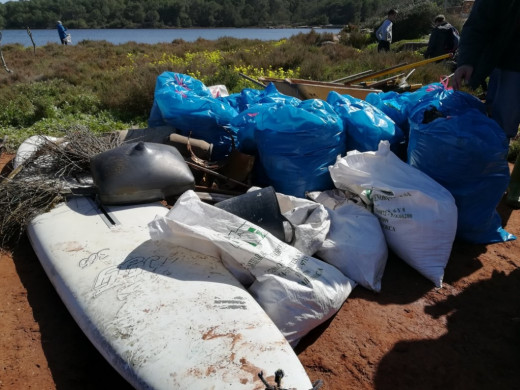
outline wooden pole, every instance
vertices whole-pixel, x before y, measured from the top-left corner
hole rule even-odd
[[[33,47],[34,54],[36,54],[36,46],[32,36],[32,33],[29,27],[26,28],[26,29],[29,36],[31,40]]]
[[[423,60],[409,64],[404,64],[382,70],[378,72],[373,73],[350,81],[349,83],[356,81],[358,82],[364,80],[382,76],[392,73],[397,72],[408,69],[414,68],[430,63],[453,57],[451,53],[443,55]]]

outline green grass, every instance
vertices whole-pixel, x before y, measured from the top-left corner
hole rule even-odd
[[[152,45],[132,43],[114,45],[104,41],[83,41],[71,46],[51,44],[34,49],[16,45],[2,45],[2,53],[8,66],[13,72],[0,71],[0,136],[8,135],[7,147],[13,152],[26,137],[36,134],[59,135],[66,129],[79,123],[98,133],[138,126],[144,128],[152,105],[157,76],[166,70],[192,75],[207,85],[224,84],[231,93],[258,86],[238,74],[243,73],[253,78],[262,76],[285,77],[330,81],[370,69],[381,70],[403,62],[412,63],[423,59],[421,52],[399,51],[378,54],[374,43],[370,43],[368,38],[357,37],[358,49],[347,42],[340,44],[323,44],[330,36],[313,32],[278,41],[243,40],[227,37],[212,41],[200,39],[189,43],[182,40]],[[449,69],[441,63],[422,66],[415,70],[408,82],[426,84],[438,81],[442,75],[449,74]]]

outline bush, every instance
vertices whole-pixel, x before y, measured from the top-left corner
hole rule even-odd
[[[99,111],[100,102],[97,96],[93,92],[81,87],[73,86],[62,80],[56,79],[25,84],[18,84],[0,99],[0,105],[5,108],[0,112],[0,125],[17,127],[30,126],[40,120],[47,118],[56,118],[62,115],[84,113],[93,114]]]
[[[224,38],[215,41],[201,40],[190,42],[161,43],[152,45],[132,43],[116,45],[103,41],[83,41],[64,50],[61,45],[53,44],[37,47],[35,56],[32,47],[25,48],[20,45],[2,45],[4,57],[13,73],[0,72],[0,135],[9,134],[9,140],[35,134],[53,134],[78,122],[95,131],[101,131],[145,125],[151,109],[157,76],[165,70],[191,74],[208,85],[225,84],[231,94],[246,88],[260,88],[238,74],[243,73],[256,79],[260,76],[322,80],[334,80],[369,70],[382,70],[403,62],[411,63],[424,59],[420,54],[412,52],[391,52],[384,55],[377,53],[373,44],[369,44],[362,51],[354,47],[361,44],[368,31],[352,29],[348,32],[353,34],[349,45],[341,44],[319,45],[323,39],[330,40],[330,34],[320,34],[314,31],[278,41],[266,41]],[[441,75],[450,74],[449,70],[441,63],[418,67],[407,82],[425,84],[438,81]],[[512,147],[511,160],[518,154],[518,141]],[[424,20],[430,22],[431,16],[425,16]],[[477,95],[482,92],[481,88],[473,93]],[[395,28],[402,22],[398,20]]]
[[[520,137],[519,136],[515,137],[510,144],[509,149],[508,156],[507,158],[509,162],[514,163],[519,155],[520,155]]]
[[[396,22],[393,27],[393,41],[395,42],[401,40],[414,39],[429,34],[432,28],[433,19],[439,14],[442,13],[442,9],[434,3],[424,3],[419,6],[415,7],[407,13],[399,14]]]
[[[373,41],[371,34],[364,33],[358,30],[355,30],[348,34],[345,34],[344,38],[339,41],[346,45],[351,46],[358,49],[362,49],[364,48]]]

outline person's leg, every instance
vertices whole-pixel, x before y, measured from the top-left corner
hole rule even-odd
[[[494,70],[490,78],[487,101],[490,107],[490,111],[491,117],[499,123],[504,130],[508,138],[512,138],[517,134],[520,123],[520,72],[516,72],[501,70]],[[520,154],[515,163],[512,173],[507,193],[506,202],[510,207],[516,208],[520,208]]]
[[[390,50],[390,43],[387,41],[379,41],[378,46],[378,52],[384,51],[387,52]]]
[[[486,99],[489,103],[491,109],[490,113],[492,118],[503,128],[508,138],[512,138],[517,134],[520,121],[520,72],[517,72],[495,69],[491,75],[488,90],[488,98]]]
[[[508,188],[506,202],[509,206],[516,209],[520,208],[520,153],[515,162],[513,170],[511,174],[510,182]]]

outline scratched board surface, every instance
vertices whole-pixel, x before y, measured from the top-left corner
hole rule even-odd
[[[137,389],[265,389],[257,374],[262,371],[268,382],[272,384],[276,369],[284,370],[283,388],[310,389],[312,385],[297,357],[280,332],[257,303],[216,258],[206,256],[166,243],[157,243],[150,240],[147,224],[157,215],[165,215],[168,209],[158,204],[104,208],[100,209],[90,198],[73,199],[34,219],[27,229],[31,243],[47,274],[66,306],[89,339],[118,372]]]

